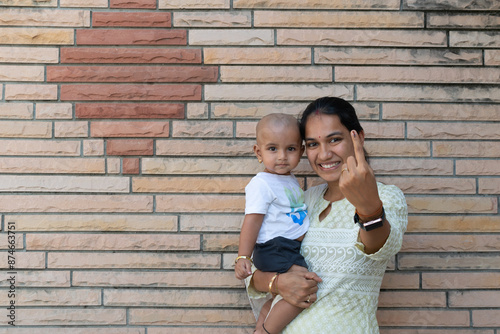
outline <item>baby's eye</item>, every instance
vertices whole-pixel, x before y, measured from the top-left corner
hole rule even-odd
[[[294,147],[290,147],[289,146],[288,151],[296,151],[296,148]]]
[[[276,148],[274,147],[269,147],[268,150],[272,151],[276,151]]]

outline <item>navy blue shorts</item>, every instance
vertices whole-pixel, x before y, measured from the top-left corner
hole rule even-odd
[[[304,258],[300,253],[301,242],[296,240],[292,240],[282,237],[277,237],[264,243],[257,243],[254,249],[253,258],[254,265],[260,270],[266,272],[274,272],[283,273],[289,270],[292,265],[295,264],[307,268],[307,265]]]

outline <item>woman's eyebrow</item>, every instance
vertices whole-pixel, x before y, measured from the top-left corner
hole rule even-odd
[[[325,138],[328,138],[339,135],[342,135],[342,132],[340,131],[335,131],[331,133],[326,136]],[[308,138],[306,136],[305,140],[307,141],[308,140],[315,140],[315,138]]]

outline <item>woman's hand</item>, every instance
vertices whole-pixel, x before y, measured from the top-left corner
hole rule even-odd
[[[313,302],[317,300],[317,296],[316,293],[318,290],[317,284],[322,281],[318,275],[312,272],[294,271],[285,273],[281,274],[280,273],[277,288],[280,294],[288,303],[301,308],[309,308]]]
[[[340,190],[348,201],[355,206],[359,214],[368,215],[378,210],[381,204],[379,196],[375,176],[373,171],[366,160],[363,148],[363,143],[364,139],[363,134],[358,134],[354,129],[350,133],[354,148],[354,156],[349,156],[345,164],[343,164],[339,184]]]

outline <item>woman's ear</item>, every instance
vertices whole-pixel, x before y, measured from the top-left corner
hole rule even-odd
[[[362,145],[364,146],[364,142],[365,136],[364,130],[360,130],[362,131],[358,132],[359,138]]]

